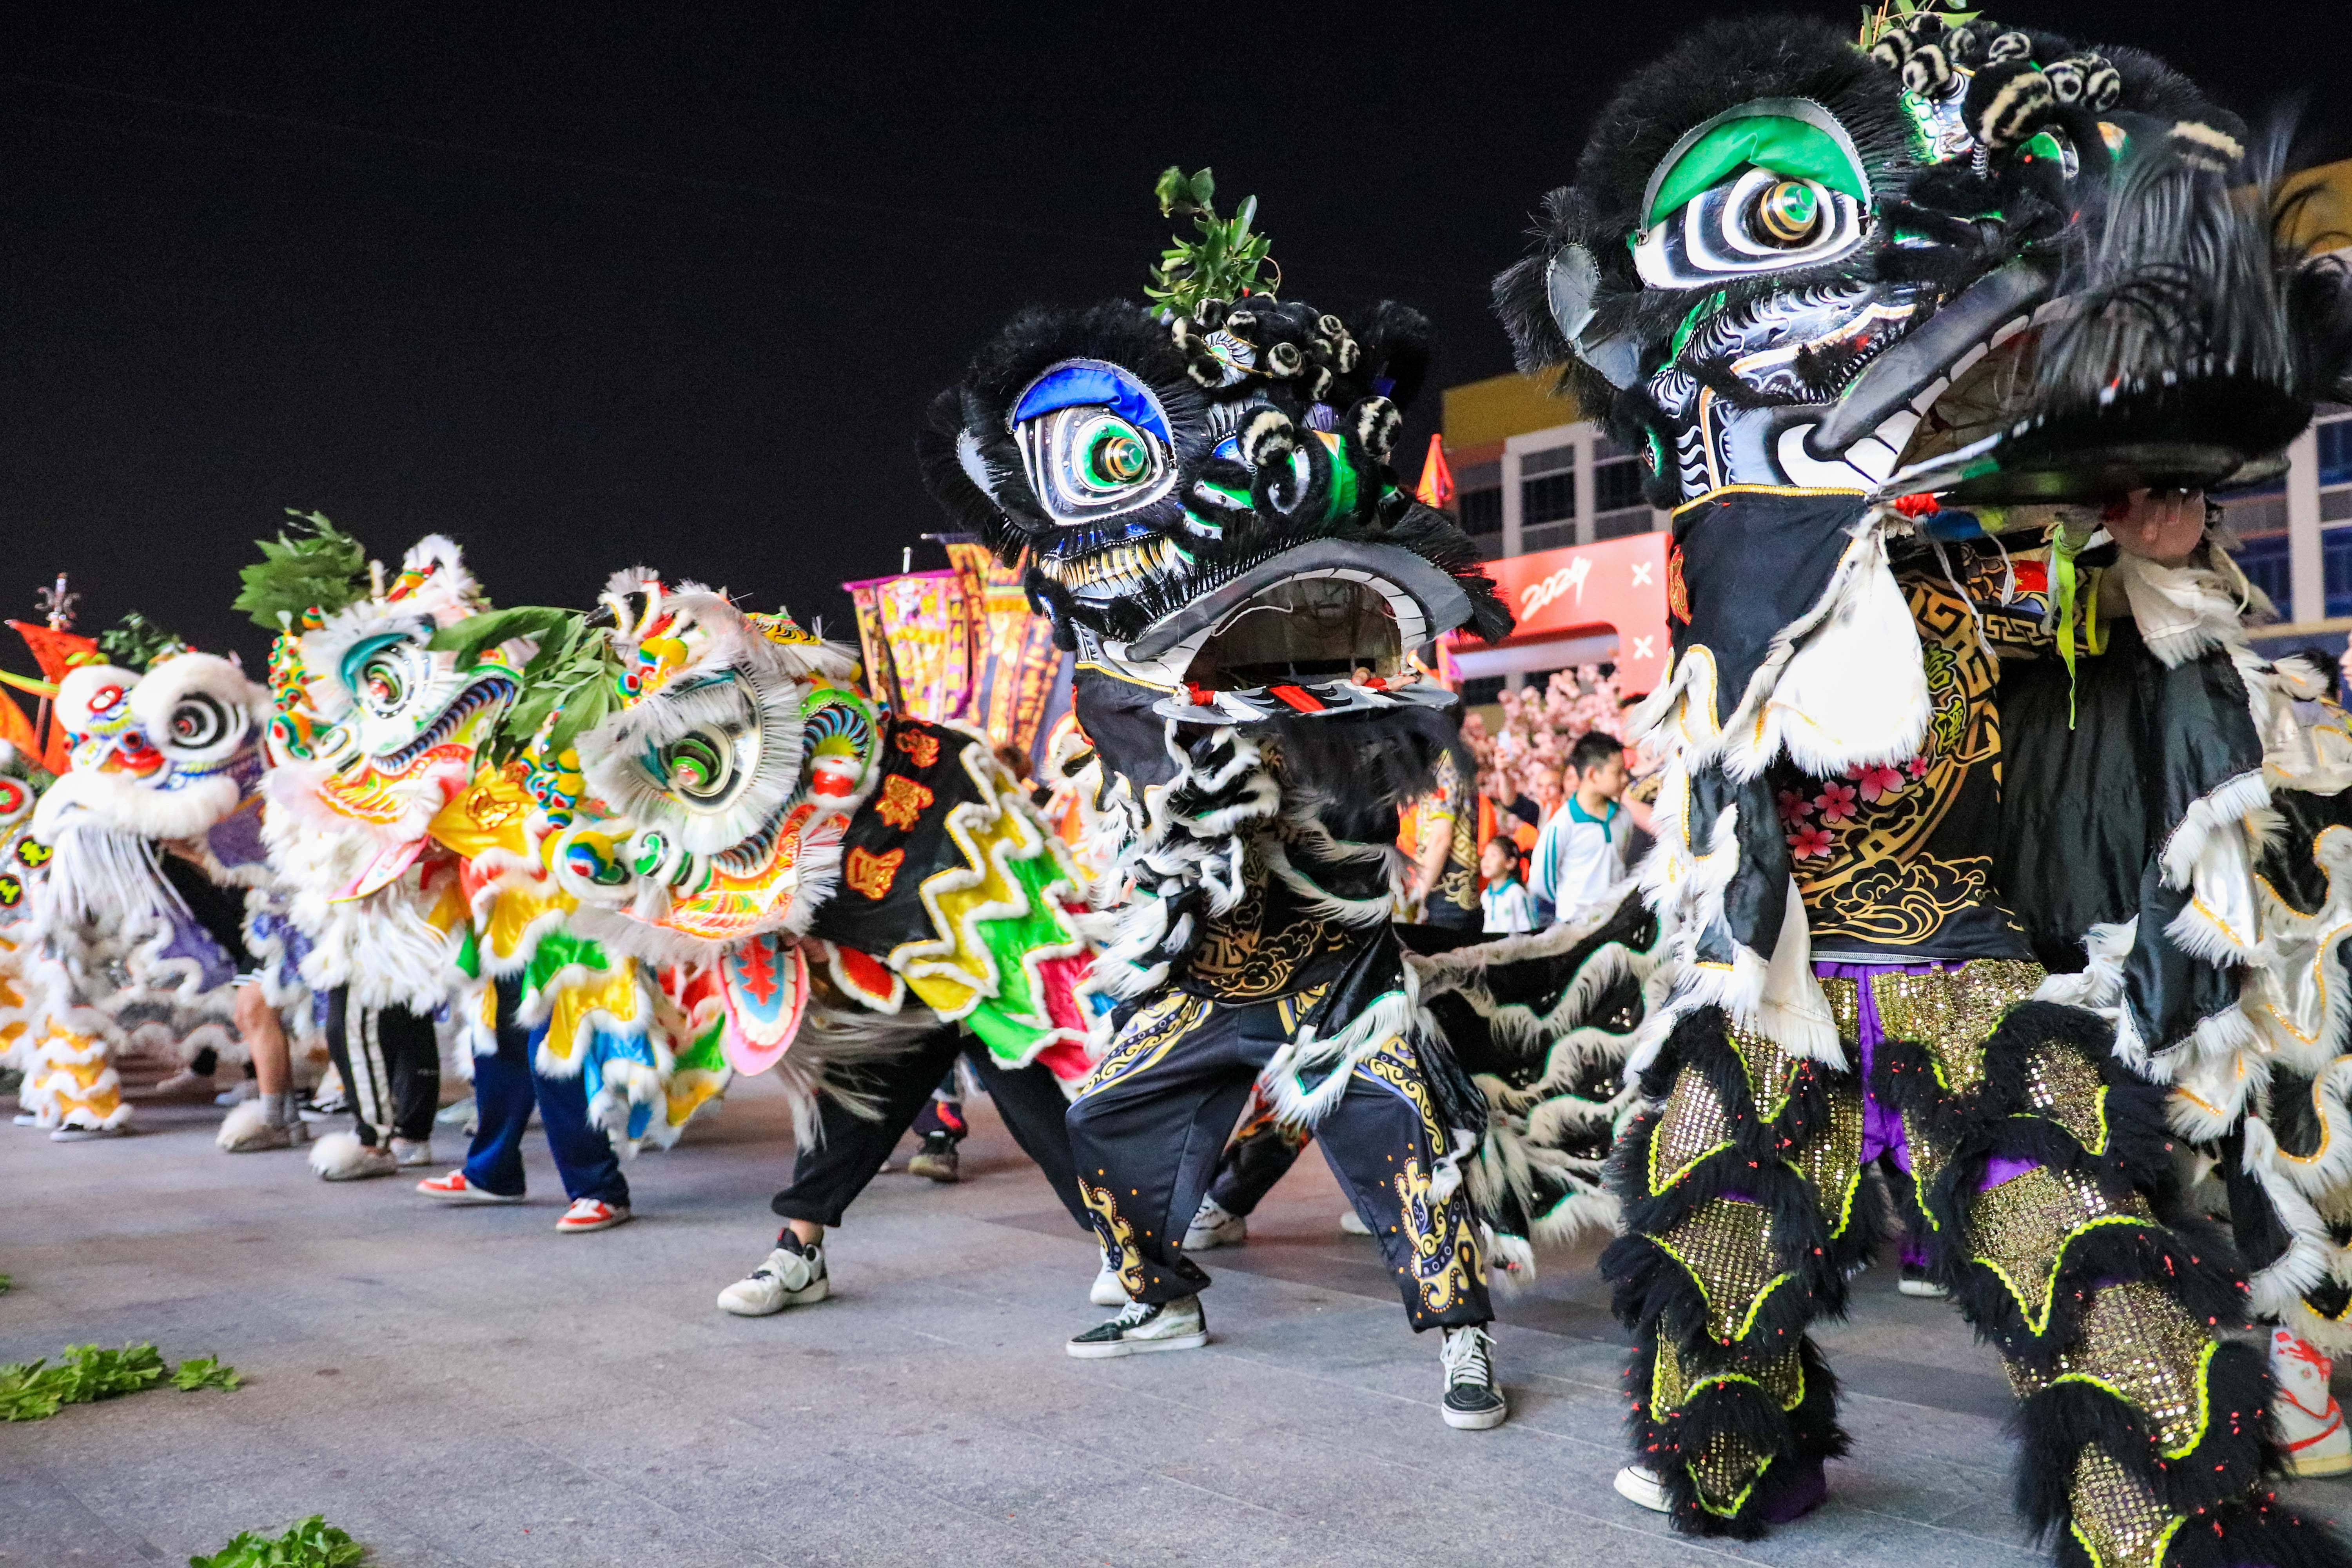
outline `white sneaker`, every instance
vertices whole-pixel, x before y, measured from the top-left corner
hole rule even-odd
[[[73,1125],[62,1125],[48,1132],[50,1142],[71,1142],[98,1140],[127,1135],[129,1131],[127,1125],[119,1124],[110,1127],[94,1128]]]
[[[1229,1212],[1212,1198],[1204,1197],[1199,1210],[1190,1223],[1182,1243],[1183,1251],[1194,1252],[1243,1244],[1246,1237],[1246,1217]],[[1123,1291],[1116,1302],[1096,1300],[1097,1305],[1118,1305],[1126,1300]]]
[[[1116,1271],[1107,1264],[1101,1268],[1089,1289],[1090,1304],[1100,1307],[1123,1307],[1130,1300]]]
[[[1119,1315],[1067,1341],[1066,1348],[1073,1358],[1105,1359],[1141,1353],[1194,1349],[1208,1343],[1204,1313],[1197,1294],[1160,1305],[1130,1300]]]
[[[389,1146],[399,1168],[415,1168],[436,1163],[429,1141],[411,1141],[394,1135]]]
[[[2270,1364],[2274,1388],[2272,1408],[2290,1472],[2298,1477],[2331,1476],[2352,1471],[2352,1431],[2347,1431],[2342,1412],[2329,1387],[2333,1363],[2308,1342],[2281,1327],[2271,1336]]]
[[[214,1098],[214,1104],[226,1110],[257,1098],[259,1092],[254,1079],[241,1079],[230,1089],[217,1093]]]
[[[227,1153],[256,1152],[292,1147],[294,1130],[268,1123],[266,1101],[256,1099],[243,1101],[232,1108],[216,1132],[216,1146]]]
[[[1353,1208],[1343,1212],[1339,1220],[1339,1226],[1341,1231],[1350,1235],[1370,1237],[1372,1233]]]
[[[790,1307],[823,1301],[830,1293],[822,1240],[802,1244],[804,1250],[796,1252],[779,1245],[748,1278],[723,1289],[716,1299],[719,1309],[738,1316],[755,1317],[773,1314]]]
[[[1638,1464],[1630,1464],[1620,1468],[1613,1479],[1613,1489],[1622,1497],[1644,1509],[1662,1513],[1671,1512],[1671,1508],[1661,1475],[1651,1468]]]
[[[440,1108],[435,1115],[435,1125],[444,1127],[454,1127],[471,1124],[475,1120],[476,1102],[470,1095]]]
[[[1507,1402],[1498,1388],[1492,1360],[1493,1340],[1483,1325],[1444,1328],[1441,1362],[1445,1382],[1441,1411],[1447,1426],[1464,1430],[1486,1430],[1503,1424],[1507,1415]]]

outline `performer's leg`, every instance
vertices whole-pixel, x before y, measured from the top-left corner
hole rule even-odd
[[[351,1003],[348,987],[337,987],[331,994],[325,1030],[330,1056],[349,1096],[356,1136],[362,1147],[375,1148],[386,1140],[393,1112],[391,1076],[368,1022],[367,1011]]]
[[[1481,1249],[1457,1168],[1445,1164],[1446,1141],[1412,1043],[1393,1037],[1357,1067],[1342,1098],[1317,1122],[1316,1131],[1327,1160],[1383,1252],[1416,1333],[1428,1328],[1483,1325],[1492,1320]]]
[[[1651,1104],[1612,1156],[1626,1231],[1602,1256],[1618,1316],[1638,1337],[1629,1377],[1636,1466],[1618,1478],[1621,1491],[1651,1486],[1680,1530],[1749,1537],[1821,1500],[1822,1459],[1843,1453],[1847,1439],[1835,1422],[1835,1382],[1803,1330],[1818,1315],[1844,1310],[1844,1268],[1874,1245],[1866,1206],[1858,1204],[1864,1126],[1861,1089],[1855,1077],[1789,1054],[1758,1032],[1727,1029],[1722,1013],[1707,1007],[1682,1018],[1642,1080]]]
[[[1312,1138],[1306,1129],[1283,1123],[1270,1110],[1254,1101],[1248,1117],[1234,1134],[1222,1156],[1207,1197],[1228,1214],[1244,1217],[1252,1214],[1266,1194],[1291,1169]]]
[[[952,1067],[919,1109],[910,1130],[922,1141],[907,1166],[910,1173],[945,1184],[960,1181],[960,1157],[958,1146],[969,1131],[961,1102],[961,1089]]]
[[[2030,1001],[2009,1010],[1990,1035],[1961,1026],[1969,1008],[1920,1006],[1924,1025],[1880,1064],[1882,1096],[1901,1105],[1924,1199],[1936,1265],[1967,1317],[2000,1350],[2021,1405],[2019,1501],[2030,1525],[2054,1536],[2067,1564],[2319,1564],[2347,1561],[2325,1528],[2283,1508],[2263,1477],[2279,1460],[2263,1419],[2272,1388],[2261,1350],[2218,1338],[2217,1328],[2242,1321],[2247,1307],[2231,1251],[2206,1222],[2183,1212],[2163,1115],[2163,1093],[2114,1061],[2112,1023],[2084,1010]]]
[[[619,1158],[607,1133],[589,1121],[585,1073],[559,1077],[540,1073],[534,1064],[530,1074],[544,1132],[568,1197],[575,1203],[593,1200],[621,1211],[629,1208],[630,1192]],[[534,1062],[538,1038],[547,1028],[543,1023],[533,1036],[531,1050]]]
[[[395,1143],[428,1146],[439,1101],[440,1071],[438,1042],[432,1016],[394,1005],[374,1013],[373,1024],[381,1054],[390,1071],[392,1123]],[[404,1163],[421,1163],[430,1157],[428,1149],[413,1155],[404,1151]]]
[[[827,1094],[818,1101],[819,1137],[797,1151],[793,1183],[772,1199],[772,1210],[786,1221],[771,1253],[749,1276],[719,1292],[719,1309],[740,1316],[762,1316],[826,1299],[830,1289],[824,1252],[824,1230],[840,1225],[845,1209],[877,1173],[963,1045],[960,1026],[946,1023],[920,1038],[902,1055],[847,1075],[846,1087],[866,1100],[877,1115],[860,1115]]]
[[[477,1126],[458,1183],[442,1182],[419,1188],[437,1195],[464,1196],[475,1192],[496,1197],[520,1199],[527,1188],[521,1149],[534,1100],[528,1037],[523,1029],[502,1020],[497,1033],[498,1049],[494,1056],[476,1056],[473,1063]]]
[[[770,1207],[805,1239],[817,1239],[824,1228],[839,1226],[845,1210],[879,1171],[963,1043],[959,1026],[941,1025],[902,1055],[882,1064],[845,1074],[845,1087],[871,1101],[879,1116],[862,1116],[828,1095],[819,1100],[820,1138],[798,1151],[792,1184],[775,1195]]]
[[[1391,1269],[1414,1331],[1442,1328],[1443,1415],[1450,1426],[1480,1430],[1501,1425],[1508,1410],[1494,1370],[1484,1258],[1458,1166],[1449,1161],[1448,1140],[1414,1046],[1402,1037],[1391,1037],[1356,1067],[1343,1094],[1316,1124],[1323,1152]]]
[[[1196,1209],[1256,1073],[1237,1034],[1235,1013],[1200,998],[1170,992],[1138,1009],[1068,1109],[1067,1124],[1080,1195],[1111,1268],[1132,1301],[1156,1307],[1187,1300],[1210,1282],[1208,1275],[1180,1252],[1185,1224]]]
[[[1091,1235],[1093,1223],[1078,1193],[1066,1122],[1069,1102],[1058,1079],[1043,1065],[1008,1070],[995,1064],[982,1042],[967,1041],[964,1052],[1016,1143],[1040,1169],[1076,1225]]]

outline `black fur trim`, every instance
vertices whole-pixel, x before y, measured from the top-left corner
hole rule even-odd
[[[1803,1370],[1803,1397],[1794,1410],[1785,1410],[1763,1389],[1748,1383],[1709,1386],[1663,1420],[1654,1419],[1648,1402],[1654,1368],[1654,1349],[1645,1345],[1636,1351],[1625,1373],[1631,1396],[1629,1430],[1638,1459],[1659,1473],[1669,1500],[1669,1518],[1682,1533],[1753,1540],[1762,1535],[1780,1489],[1802,1479],[1808,1465],[1847,1454],[1852,1440],[1836,1420],[1837,1381],[1812,1342],[1800,1338],[1798,1350]],[[1701,1450],[1718,1432],[1736,1432],[1772,1461],[1742,1508],[1728,1518],[1703,1507],[1682,1456]]]
[[[2179,1458],[2166,1459],[2146,1415],[2104,1390],[2083,1383],[2062,1383],[2040,1390],[2021,1406],[2012,1423],[2020,1441],[2016,1478],[2016,1508],[2030,1528],[2042,1531],[2059,1530],[2071,1510],[2068,1491],[2080,1451],[2093,1442],[2146,1483],[2168,1511],[2188,1513],[2242,1497],[2279,1467],[2278,1451],[2269,1436],[2271,1383],[2262,1352],[2250,1344],[2226,1343],[2218,1346],[2208,1368],[2205,1392],[2210,1412],[2209,1426],[2195,1447]]]

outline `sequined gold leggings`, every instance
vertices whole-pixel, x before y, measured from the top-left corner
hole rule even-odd
[[[1643,1083],[1651,1104],[1614,1157],[1627,1230],[1602,1259],[1620,1317],[1639,1335],[1632,1386],[1638,1458],[1661,1473],[1681,1529],[1751,1537],[1818,1496],[1819,1465],[1848,1446],[1835,1418],[1835,1382],[1804,1329],[1817,1315],[1844,1311],[1846,1270],[1878,1246],[1874,1205],[1860,1199],[1867,1122],[1876,1141],[1897,1124],[1912,1163],[1932,1267],[1969,1320],[2000,1348],[2022,1410],[2019,1506],[2070,1563],[2120,1568],[2155,1564],[2342,1562],[2333,1539],[2273,1505],[2263,1489],[2268,1372],[2256,1350],[2215,1337],[2245,1317],[2244,1293],[2227,1247],[2203,1222],[2179,1215],[2160,1094],[2112,1060],[2112,1026],[2083,1010],[2028,1000],[2042,973],[2028,963],[1981,961],[1945,973],[1875,975],[1862,996],[1853,979],[1825,981],[1856,1067],[1862,1008],[1874,1002],[1869,1105],[1860,1075],[1792,1056],[1710,1008],[1682,1018]]]

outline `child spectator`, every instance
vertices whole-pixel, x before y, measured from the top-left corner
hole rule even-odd
[[[1481,852],[1481,871],[1486,882],[1480,897],[1485,933],[1517,933],[1532,931],[1538,924],[1533,899],[1519,877],[1519,850],[1508,837],[1497,837],[1487,840]]]

